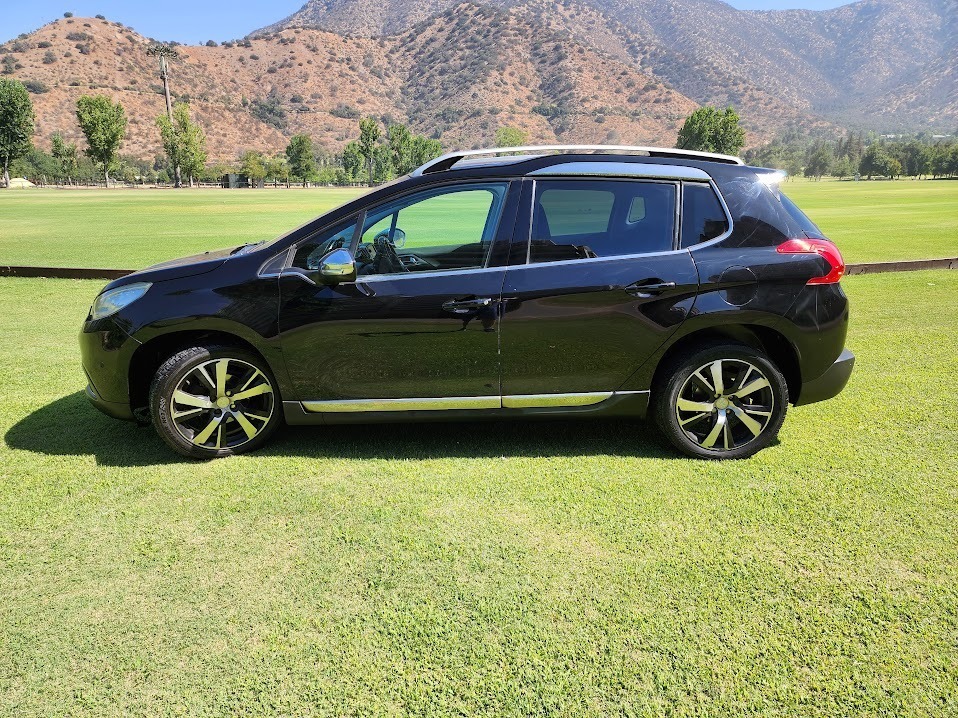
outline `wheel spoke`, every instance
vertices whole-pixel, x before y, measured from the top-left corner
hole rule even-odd
[[[711,431],[705,439],[701,443],[702,446],[706,448],[713,448],[720,435],[724,433],[727,423],[726,412],[723,410],[719,410],[716,417],[716,421]]]
[[[680,425],[684,427],[687,425],[708,417],[711,415],[711,412],[707,413],[703,413],[697,414],[691,417],[686,419],[680,420]]]
[[[174,403],[204,409],[209,409],[214,407],[212,400],[206,397],[190,394],[182,390],[176,390],[173,395],[173,399]]]
[[[714,403],[706,402],[700,402],[679,398],[676,404],[677,408],[681,411],[692,412],[692,411],[696,412],[711,413],[715,408]]]
[[[692,374],[692,378],[696,380],[700,385],[703,388],[709,393],[715,395],[716,391],[714,386],[709,382],[701,372],[701,369]]]
[[[199,376],[203,383],[205,383],[208,389],[212,394],[216,394],[216,384],[206,369],[206,365],[202,365],[196,368],[196,372]]]
[[[718,396],[724,394],[724,384],[722,360],[717,360],[710,365],[710,371],[715,395]]]
[[[226,384],[228,376],[227,372],[230,359],[223,359],[218,361],[215,367],[216,379],[216,385],[215,385],[217,396],[221,397],[226,395]]]
[[[256,368],[249,378],[243,385],[239,390],[241,392],[247,389],[257,377],[262,376],[261,372]]]
[[[232,400],[235,402],[240,401],[264,394],[268,393],[272,393],[272,389],[270,385],[264,382],[264,383],[233,395]]]
[[[238,412],[233,415],[233,417],[237,422],[246,434],[248,439],[252,439],[258,432],[258,431],[242,412]]]
[[[740,408],[736,406],[730,406],[730,410],[734,413],[735,417],[756,437],[760,434],[764,426],[748,415]]]
[[[193,439],[193,443],[199,445],[205,444],[216,430],[220,428],[224,416],[213,417],[211,422],[198,434]],[[221,434],[218,434],[218,443],[221,439]]]
[[[203,413],[208,410],[201,408],[195,408],[183,411],[177,411],[175,410],[171,412],[172,418],[175,420],[181,420],[193,417]]]
[[[763,388],[770,386],[768,380],[762,377],[746,385],[733,394],[734,397],[743,398]]]
[[[767,418],[772,415],[771,407],[765,406],[741,404],[741,409],[748,414],[760,416]]]

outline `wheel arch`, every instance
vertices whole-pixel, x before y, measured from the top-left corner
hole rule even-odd
[[[802,379],[797,349],[787,337],[775,328],[754,324],[736,324],[703,328],[683,335],[670,344],[658,361],[651,383],[652,388],[656,387],[662,374],[671,363],[672,359],[679,354],[696,348],[730,340],[744,344],[765,353],[782,373],[786,381],[791,403],[797,402],[802,384]]]
[[[155,336],[137,347],[130,361],[128,378],[130,398],[130,406],[136,416],[140,416],[144,408],[148,407],[150,386],[156,372],[167,359],[187,347],[213,344],[238,347],[250,352],[259,358],[268,366],[272,365],[259,349],[249,341],[228,331],[209,329],[198,329],[171,332]]]

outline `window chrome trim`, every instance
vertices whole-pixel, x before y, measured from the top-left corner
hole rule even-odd
[[[636,395],[649,394],[649,391],[600,392],[532,394],[524,395],[459,397],[435,397],[379,399],[323,400],[299,402],[307,413],[354,413],[377,412],[462,410],[484,409],[559,408],[571,408],[596,405],[613,398]]]
[[[647,163],[583,162],[568,162],[543,168],[527,173],[529,177],[571,176],[576,177],[604,177],[617,178],[622,177],[642,179],[687,180],[709,182],[710,176],[701,169],[678,165],[660,165]]]

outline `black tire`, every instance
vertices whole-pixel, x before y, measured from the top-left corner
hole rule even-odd
[[[160,437],[175,451],[189,458],[209,459],[239,454],[255,450],[268,440],[281,421],[282,406],[276,381],[270,369],[261,358],[241,348],[218,345],[188,347],[178,352],[165,361],[157,371],[151,385],[149,400],[152,422]],[[224,406],[221,397],[242,396],[244,391],[251,395],[238,401],[228,397]]]
[[[743,344],[724,343],[694,348],[675,357],[658,373],[652,392],[652,417],[667,439],[681,452],[692,457],[706,459],[742,459],[753,455],[770,444],[776,437],[785,419],[789,399],[787,384],[781,372],[763,352]],[[715,386],[721,382],[722,394],[716,395]],[[721,379],[716,381],[715,371]]]

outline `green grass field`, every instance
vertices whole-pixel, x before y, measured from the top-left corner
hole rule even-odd
[[[273,238],[361,193],[355,189],[297,189],[289,190],[96,190],[92,191],[46,190],[0,192],[0,264],[137,269],[163,260],[207,250]],[[839,245],[849,263],[958,256],[958,181],[840,182],[793,182],[785,190]]]
[[[958,416],[953,402],[958,320],[958,271],[851,277],[844,282],[854,307],[849,343],[859,362],[848,389],[832,402],[792,410],[777,445],[742,463],[706,463],[677,458],[642,424],[633,422],[406,425],[292,429],[259,454],[208,463],[186,463],[171,455],[151,431],[106,419],[85,403],[76,347],[78,326],[101,282],[0,279],[0,438],[0,716],[400,715],[941,716],[958,714]]]

